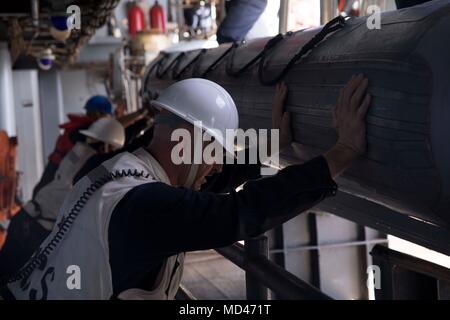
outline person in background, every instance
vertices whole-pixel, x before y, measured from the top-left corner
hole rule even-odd
[[[96,95],[89,98],[84,107],[86,114],[68,114],[69,121],[58,126],[65,131],[57,139],[54,150],[48,158],[48,162],[45,168],[40,180],[33,190],[33,198],[37,193],[38,191],[54,179],[54,176],[62,160],[77,142],[82,142],[85,140],[85,136],[80,134],[79,130],[87,129],[91,124],[100,118],[112,115],[113,110],[111,103],[107,97],[99,95]]]
[[[226,10],[226,15],[219,27],[217,33],[217,40],[219,44],[230,42],[238,42],[243,41],[248,33],[264,11],[267,5],[267,0],[227,0],[225,4]]]
[[[422,4],[426,2],[432,1],[430,0],[396,0],[396,4],[398,9],[401,9],[417,5]]]
[[[106,161],[112,158],[116,155],[123,152],[133,152],[141,147],[146,142],[151,140],[153,135],[153,116],[151,111],[146,111],[145,116],[129,126],[125,128],[125,145],[121,148],[108,153],[99,153],[92,155],[74,177],[73,184],[74,184],[91,171]]]
[[[135,112],[125,116],[126,110],[126,101],[121,100],[116,103],[120,111],[116,112],[117,108],[115,110],[115,114],[121,123],[125,128],[125,143],[123,147],[108,153],[98,153],[91,156],[85,163],[74,177],[73,184],[74,184],[84,176],[105,161],[122,152],[133,152],[142,146],[145,142],[151,140],[153,133],[153,120],[155,110],[149,104],[144,104],[142,108]]]
[[[100,118],[86,130],[80,130],[79,133],[85,137],[84,142],[77,142],[61,161],[53,180],[40,189],[32,199],[24,205],[17,215],[12,218],[4,246],[0,252],[0,278],[8,276],[19,269],[28,259],[53,228],[58,212],[66,196],[72,188],[74,176],[92,155],[108,153],[124,146],[125,140],[125,132],[123,126],[116,120],[112,118]]]
[[[84,107],[86,114],[68,114],[69,122],[58,126],[65,131],[58,138],[54,150],[49,157],[49,161],[39,182],[35,187],[33,191],[33,198],[38,191],[51,181],[52,181],[61,161],[77,142],[83,142],[86,138],[84,135],[80,134],[80,130],[87,129],[92,123],[101,118],[113,116],[113,106],[107,97],[99,95],[95,95],[88,100]],[[145,108],[126,115],[126,101],[120,100],[114,114],[116,118],[128,132],[136,132],[134,124],[145,117],[146,113]]]

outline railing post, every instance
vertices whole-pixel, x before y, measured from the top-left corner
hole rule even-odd
[[[331,298],[313,286],[303,281],[275,263],[264,257],[249,259],[242,244],[236,243],[230,247],[216,248],[216,251],[245,271],[256,278],[264,285],[276,294],[278,298],[292,300],[330,300]]]
[[[266,236],[261,236],[256,238],[250,239],[245,241],[245,253],[248,259],[251,260],[255,259],[262,258],[268,259],[269,250],[268,249],[268,240]],[[245,273],[246,283],[246,294],[248,300],[268,300],[268,289],[264,286],[253,276],[248,272]]]

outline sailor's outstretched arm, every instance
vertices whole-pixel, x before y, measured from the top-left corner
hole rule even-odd
[[[115,208],[111,219],[109,231],[110,247],[113,251],[115,243],[128,243],[129,247],[150,259],[155,256],[169,256],[180,252],[214,248],[229,245],[237,241],[258,235],[288,220],[313,206],[326,197],[335,193],[337,187],[330,175],[327,163],[324,157],[319,157],[301,165],[296,165],[285,168],[273,176],[247,182],[241,191],[222,194],[195,191],[183,188],[176,188],[160,182],[145,184],[132,189]]]
[[[304,164],[287,167],[273,176],[247,182],[241,191],[224,194],[217,194],[173,187],[160,182],[145,184],[132,189],[115,208],[110,225],[110,235],[111,249],[117,242],[122,246],[126,243],[142,254],[143,259],[172,255],[179,252],[213,248],[229,245],[236,241],[255,236],[285,222],[300,213],[312,207],[326,197],[335,194],[337,187],[332,179],[350,165],[352,161],[365,151],[366,145],[364,120],[370,103],[370,97],[366,93],[368,82],[362,74],[352,78],[348,85],[342,90],[335,113],[336,125],[339,136],[337,144],[327,153]]]

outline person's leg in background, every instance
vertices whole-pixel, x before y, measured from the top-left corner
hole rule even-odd
[[[10,276],[26,263],[31,256],[40,244],[43,242],[50,232],[45,229],[33,218],[29,215],[27,211],[22,208],[11,220],[7,232],[6,240],[0,251],[0,280]]]
[[[427,2],[432,1],[430,0],[396,0],[396,4],[398,9],[406,8],[409,7],[421,4]]]
[[[220,44],[230,42],[236,42],[244,40],[247,34],[264,11],[267,5],[267,0],[230,0],[226,2],[226,11],[227,13],[225,18],[219,27],[217,33],[217,40]]]

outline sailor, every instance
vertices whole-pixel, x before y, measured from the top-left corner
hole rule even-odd
[[[33,196],[48,183],[52,181],[61,161],[77,142],[84,142],[85,136],[80,134],[80,130],[86,129],[94,122],[101,118],[113,116],[113,106],[107,97],[100,95],[94,95],[86,101],[84,108],[86,112],[85,114],[68,114],[69,122],[60,125],[59,127],[65,130],[57,139],[54,151],[50,155],[43,174],[39,182],[35,187],[33,191]],[[121,123],[124,128],[132,127],[138,121],[145,117],[147,110],[143,108],[128,114],[122,113],[116,119]]]
[[[305,163],[284,168],[275,175],[252,180],[254,165],[227,164],[205,161],[176,164],[173,160],[173,151],[184,153],[186,149],[176,150],[179,142],[171,140],[174,130],[183,129],[193,134],[199,129],[211,136],[211,142],[200,142],[202,152],[216,143],[223,146],[226,152],[234,152],[229,141],[223,139],[223,131],[238,129],[238,113],[232,98],[221,86],[204,79],[189,79],[178,82],[163,91],[153,105],[161,110],[155,121],[153,140],[148,145],[132,153],[122,153],[107,161],[78,182],[67,197],[58,217],[58,224],[25,266],[1,288],[2,298],[22,299],[173,299],[180,283],[185,252],[215,248],[230,245],[236,241],[251,238],[285,222],[336,192],[337,186],[333,180],[364,152],[366,147],[365,118],[371,99],[366,92],[368,81],[362,74],[353,77],[342,91],[334,113],[339,139],[329,151]],[[197,191],[212,173],[219,178],[217,185],[227,186],[228,193]],[[287,118],[280,105],[274,104],[274,122],[284,131]],[[71,284],[67,270],[77,270],[77,281]],[[234,189],[246,180],[240,192]],[[221,170],[226,177],[220,181]],[[197,145],[196,139],[191,145]]]
[[[116,120],[112,118],[101,118],[95,122],[86,130],[80,130],[80,134],[86,137],[85,142],[78,142],[64,158],[61,162],[53,180],[37,192],[33,199],[27,202],[18,214],[14,216],[8,228],[8,235],[4,246],[0,253],[0,277],[5,277],[16,271],[30,258],[32,254],[53,228],[59,210],[66,196],[72,188],[72,182],[75,175],[85,163],[88,158],[95,154],[106,153],[123,146],[125,139],[125,132],[123,126]]]
[[[33,196],[43,187],[48,183],[52,181],[61,161],[77,142],[84,141],[85,137],[79,134],[79,130],[87,129],[92,123],[101,118],[112,115],[113,110],[111,103],[107,97],[99,95],[94,95],[86,101],[84,108],[86,112],[85,114],[78,114],[68,113],[69,122],[65,123],[58,126],[65,131],[60,135],[57,140],[53,151],[50,155],[43,174],[39,182],[35,187],[33,191]]]
[[[217,33],[217,40],[219,44],[236,42],[240,42],[244,40],[249,32],[265,10],[267,6],[267,0],[230,0],[225,2],[226,15],[225,17],[219,26]]]

